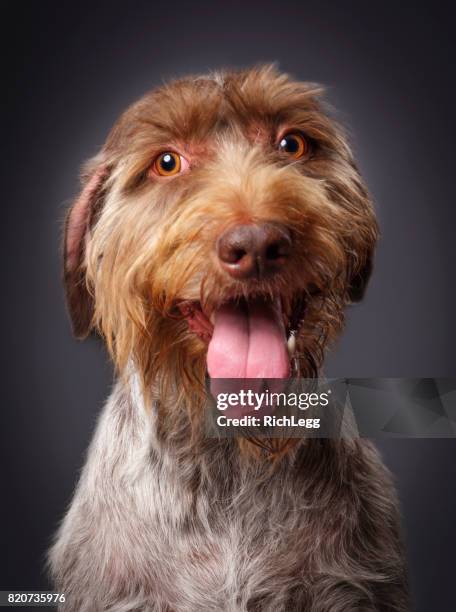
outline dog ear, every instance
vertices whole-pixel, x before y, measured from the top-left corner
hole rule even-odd
[[[359,302],[363,299],[367,286],[369,282],[373,267],[373,252],[370,252],[362,268],[351,278],[348,289],[348,294],[350,302],[355,303]]]
[[[102,164],[89,177],[84,186],[81,193],[68,212],[65,220],[63,254],[64,252],[64,283],[66,295],[66,300],[74,334],[77,338],[84,339],[90,332],[92,327],[93,309],[93,300],[87,288],[84,261],[86,237],[95,215],[101,206],[105,182],[108,175],[108,168]]]

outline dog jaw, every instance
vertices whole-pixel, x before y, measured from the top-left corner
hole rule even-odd
[[[272,296],[257,295],[226,300],[206,314],[198,301],[183,301],[177,304],[177,308],[187,322],[189,330],[201,339],[207,346],[207,372],[211,377],[220,378],[287,378],[294,368],[292,363],[296,349],[296,339],[304,314],[303,299],[293,300],[292,311],[287,313],[286,300],[279,295]]]

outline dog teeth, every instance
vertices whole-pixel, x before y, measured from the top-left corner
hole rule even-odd
[[[289,355],[291,358],[294,354],[296,350],[296,337],[294,333],[291,333],[287,341],[287,346]]]

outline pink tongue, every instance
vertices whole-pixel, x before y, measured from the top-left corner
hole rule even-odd
[[[211,378],[288,378],[290,365],[286,342],[286,338],[279,304],[257,298],[246,303],[236,303],[232,302],[225,304],[216,312],[213,335],[208,348],[207,363],[208,372]]]

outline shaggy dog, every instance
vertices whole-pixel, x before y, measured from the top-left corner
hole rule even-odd
[[[153,91],[131,106],[116,123],[100,153],[86,165],[83,190],[67,216],[65,239],[65,283],[74,332],[80,339],[95,329],[104,339],[118,371],[118,380],[100,418],[77,490],[49,556],[56,588],[66,595],[65,611],[292,612],[406,611],[408,598],[396,500],[390,477],[372,444],[365,440],[304,439],[274,440],[260,448],[247,439],[213,439],[204,434],[205,378],[317,377],[326,348],[342,329],[344,306],[361,299],[369,274],[378,231],[373,209],[346,139],[321,102],[321,90],[312,84],[293,81],[270,66],[182,79]]]

